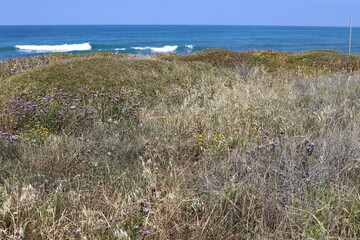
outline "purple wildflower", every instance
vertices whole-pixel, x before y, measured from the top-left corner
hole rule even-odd
[[[150,203],[148,199],[146,198],[139,200],[138,202],[141,206],[148,207],[150,206]]]
[[[151,233],[150,231],[146,230],[140,230],[139,232],[145,235],[147,235]]]
[[[142,212],[147,213],[151,212],[150,211],[150,210],[151,209],[146,208],[142,209]]]

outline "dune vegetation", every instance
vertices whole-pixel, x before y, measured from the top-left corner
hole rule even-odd
[[[237,52],[221,49],[210,49],[191,54],[130,55],[109,53],[58,54],[3,60],[0,66],[0,239],[111,239],[115,240],[142,239],[360,239],[360,55],[343,53],[329,50],[316,50],[298,53],[282,53],[270,51],[255,51]]]

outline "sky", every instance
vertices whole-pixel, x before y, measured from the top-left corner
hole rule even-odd
[[[0,0],[0,25],[71,25],[94,24],[173,24],[196,25],[270,25],[293,26],[349,26],[349,17],[353,16],[353,26],[360,26],[360,0]]]

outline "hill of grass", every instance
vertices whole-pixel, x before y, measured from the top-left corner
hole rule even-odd
[[[98,58],[85,58],[62,62],[49,64],[23,73],[12,76],[3,80],[0,90],[5,96],[24,91],[33,91],[41,93],[45,92],[50,88],[60,88],[67,91],[73,92],[77,92],[80,88],[84,88],[95,91],[107,91],[110,89],[125,90],[136,90],[147,96],[154,96],[166,93],[175,88],[188,88],[192,86],[197,86],[201,79],[209,75],[216,77],[225,76],[230,76],[231,74],[206,64],[200,63],[187,64],[185,63],[174,64],[156,60],[149,60],[125,59],[109,57],[102,57]]]
[[[360,87],[359,56],[327,50],[317,50],[300,53],[280,53],[268,51],[233,52],[221,49],[210,49],[187,55],[164,54],[149,56],[122,55],[109,53],[94,53],[82,55],[60,54],[6,60],[0,63],[0,219],[0,239],[272,239],[358,239],[360,220]]]
[[[208,63],[218,67],[233,69],[240,65],[261,66],[271,73],[282,72],[300,71],[302,73],[314,73],[347,72],[359,71],[360,67],[360,56],[357,54],[353,54],[349,55],[344,53],[332,50],[314,50],[298,53],[266,51],[250,51],[238,52],[222,49],[208,49],[197,53],[186,55],[160,55],[160,58],[170,61],[175,61],[194,62],[196,61]]]

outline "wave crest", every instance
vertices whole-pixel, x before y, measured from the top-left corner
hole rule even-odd
[[[172,46],[168,45],[167,46],[161,47],[132,47],[132,49],[139,50],[151,50],[153,52],[162,53],[171,52],[175,51],[178,47],[177,45]]]
[[[27,51],[44,52],[61,52],[80,51],[84,51],[91,50],[91,46],[90,43],[84,43],[82,44],[74,44],[54,45],[16,45],[15,48],[16,48],[23,51]]]

